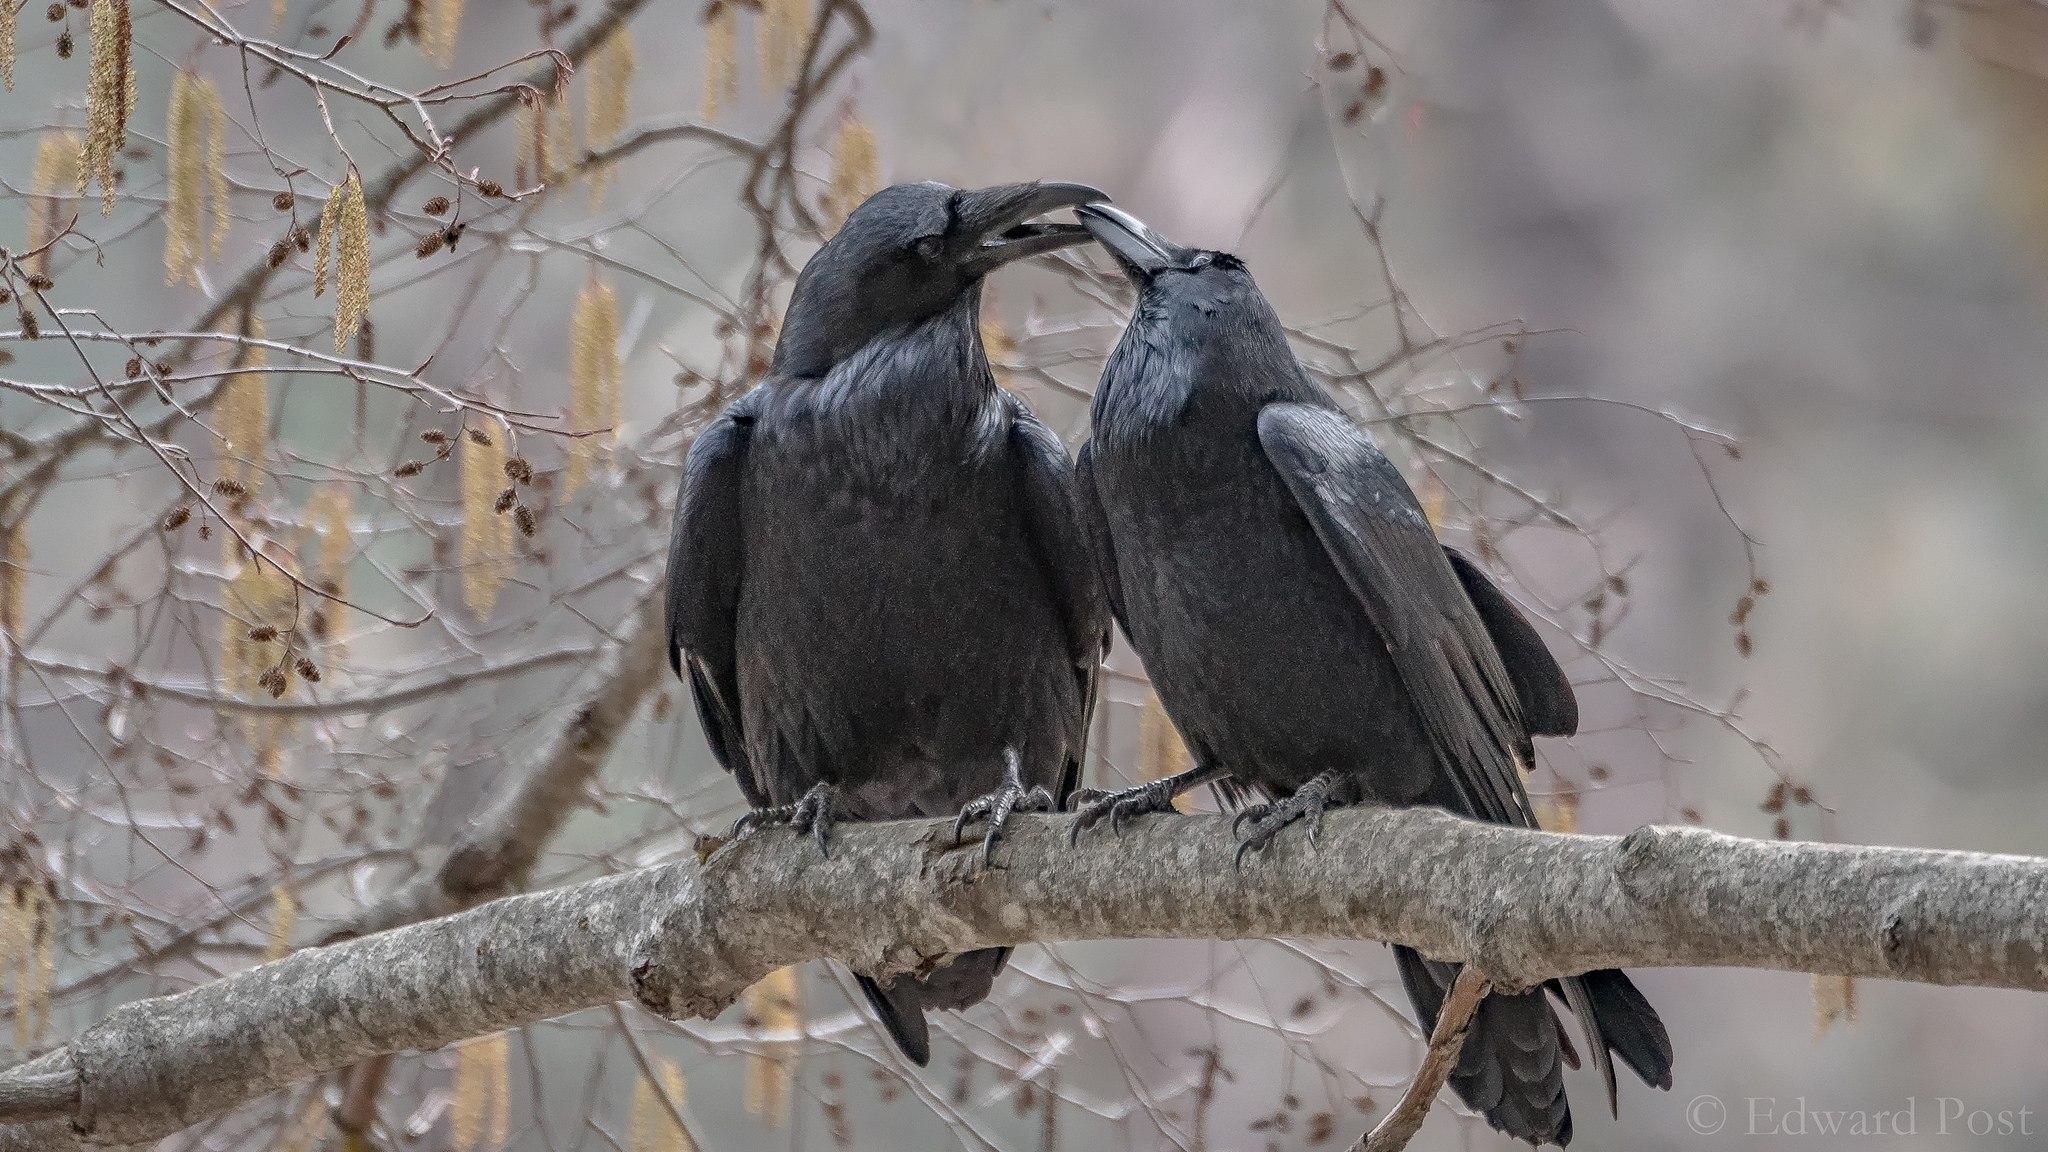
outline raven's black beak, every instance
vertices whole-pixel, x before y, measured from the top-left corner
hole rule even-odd
[[[1092,203],[1077,209],[1076,214],[1089,233],[1111,253],[1134,279],[1149,277],[1165,268],[1183,266],[1189,261],[1190,251],[1165,239],[1135,217],[1105,203]]]
[[[1031,182],[962,191],[956,202],[956,232],[967,244],[960,257],[968,273],[977,277],[1009,262],[1085,242],[1090,234],[1078,224],[1028,223],[1030,218],[1061,209],[1106,199],[1105,194],[1087,185],[1053,182]]]

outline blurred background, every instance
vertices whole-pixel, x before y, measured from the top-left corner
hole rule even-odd
[[[1739,834],[2048,854],[2048,600],[2048,397],[2036,380],[2048,346],[2048,5],[1776,0],[1673,6],[1637,0],[1359,0],[1340,3],[616,0],[604,7],[449,0],[133,5],[133,104],[104,216],[89,130],[121,102],[116,63],[99,82],[95,9],[23,7],[0,131],[9,292],[37,317],[0,334],[0,1042],[12,1058],[60,1043],[113,1006],[407,916],[396,894],[430,880],[453,906],[683,856],[741,812],[647,626],[681,450],[762,364],[791,274],[858,197],[891,180],[1086,180],[1179,241],[1240,253],[1297,336],[1297,350],[1402,464],[1447,539],[1481,557],[1538,618],[1581,692],[1586,734],[1545,746],[1529,782],[1549,825],[1598,833],[1684,820]],[[166,1148],[433,1148],[1342,1148],[1397,1097],[1421,1049],[1384,947],[1290,941],[1086,944],[1020,950],[991,1004],[938,1020],[931,1068],[904,1065],[822,964],[777,975],[718,1021],[661,1022],[631,1007],[589,1012],[296,1089],[166,1142]],[[1670,1095],[1625,1079],[1615,1121],[1591,1072],[1571,1076],[1579,1148],[2041,1146],[2048,999],[1733,970],[1641,972],[1679,1051]],[[1105,259],[1083,252],[1003,271],[989,286],[987,340],[1003,378],[1075,444],[1126,300]],[[1172,770],[1178,752],[1133,656],[1118,648],[1090,780],[1102,787]],[[479,881],[457,847],[506,853],[498,817],[550,777],[588,801]],[[1914,1137],[1800,1135],[1787,1112],[1911,1109]],[[1507,1148],[1445,1096],[1414,1148]],[[563,751],[568,723],[594,698],[612,702],[594,763]],[[577,63],[557,100],[543,46]]]

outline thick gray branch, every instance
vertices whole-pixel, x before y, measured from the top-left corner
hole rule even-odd
[[[1302,937],[1387,940],[1478,966],[1509,990],[1561,975],[1612,966],[1740,966],[2048,991],[2048,859],[1752,840],[1683,828],[1644,828],[1623,838],[1571,836],[1477,824],[1431,810],[1349,809],[1329,816],[1316,849],[1293,835],[1237,872],[1228,817],[1171,815],[1140,820],[1117,839],[1100,830],[1067,848],[1068,817],[1019,817],[987,871],[974,850],[950,850],[948,825],[922,822],[844,827],[826,862],[811,840],[776,828],[723,851],[702,869],[692,860],[492,903],[474,910],[293,955],[181,994],[123,1005],[52,1055],[0,1078],[75,1069],[82,1087],[77,1105],[59,1120],[0,1129],[0,1152],[75,1146],[72,1129],[98,1144],[155,1139],[294,1081],[383,1052],[424,1048],[629,997],[670,1016],[716,1014],[757,978],[782,965],[822,956],[885,975],[966,948],[1081,939]]]

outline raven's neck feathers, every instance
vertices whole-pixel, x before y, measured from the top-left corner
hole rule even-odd
[[[979,334],[978,293],[970,293],[943,312],[921,321],[893,328],[873,338],[818,378],[788,377],[810,395],[807,404],[842,413],[887,412],[911,425],[975,425],[988,418],[998,391]]]
[[[1096,436],[1141,440],[1166,427],[1183,423],[1194,409],[1238,411],[1254,418],[1258,409],[1275,400],[1330,405],[1328,394],[1309,376],[1286,342],[1284,331],[1269,305],[1254,290],[1248,298],[1219,299],[1176,296],[1142,298],[1123,336],[1106,365],[1092,407],[1091,420]]]

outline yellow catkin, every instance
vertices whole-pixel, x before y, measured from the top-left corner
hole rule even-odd
[[[877,141],[872,129],[850,106],[842,116],[838,127],[830,185],[823,206],[826,214],[834,225],[842,223],[849,214],[880,187],[880,165]]]
[[[452,65],[464,8],[464,0],[427,0],[423,7],[424,18],[420,36],[421,49],[440,66],[445,68]]]
[[[758,36],[762,83],[764,90],[771,91],[790,82],[799,63],[812,15],[810,0],[762,0]]]
[[[1192,757],[1176,727],[1166,713],[1156,693],[1150,693],[1141,707],[1139,721],[1139,776],[1147,782],[1175,775],[1192,767]],[[1175,797],[1174,804],[1177,809],[1183,810],[1184,797]]]
[[[51,993],[55,986],[57,925],[54,904],[39,890],[39,911],[35,979],[34,985],[27,1002],[36,1012],[36,1022],[31,1034],[31,1043],[39,1045],[49,1028],[51,1012]],[[1853,1021],[1854,1005],[1852,996],[1850,1004],[1850,1016]]]
[[[338,602],[348,595],[348,574],[354,551],[354,542],[350,519],[353,489],[345,483],[331,482],[316,488],[306,507],[303,519],[307,532],[319,538],[319,559],[312,582],[332,599],[318,605],[317,611],[325,622],[325,634],[317,637],[329,661],[344,658],[347,649],[337,626],[345,609]]]
[[[316,1090],[308,1094],[309,1098],[300,1112],[282,1131],[273,1146],[276,1152],[310,1152],[325,1129],[328,1118],[328,1110],[322,1091]]]
[[[282,958],[291,951],[291,945],[299,905],[295,896],[285,885],[273,885],[270,921],[267,934],[265,960],[272,961]]]
[[[624,128],[629,114],[630,86],[636,63],[630,37],[622,24],[609,34],[592,57],[586,91],[585,127],[585,148],[592,153],[600,152],[616,142]],[[592,166],[589,175],[591,208],[600,207],[609,175],[609,164]]]
[[[451,1133],[453,1152],[474,1152],[478,1149],[503,1147],[509,1136],[509,1033],[501,1032],[467,1042],[457,1049],[457,1064],[451,1111]]]
[[[353,489],[347,485],[337,482],[323,485],[316,489],[307,506],[305,518],[307,528],[318,535],[321,541],[320,559],[315,581],[338,597],[346,595],[347,575],[353,547],[350,519]]]
[[[211,80],[201,78],[201,90],[205,100],[208,121],[207,158],[209,181],[209,198],[213,221],[213,228],[209,244],[211,257],[219,258],[230,225],[229,185],[225,170],[225,153],[227,121],[223,105]]]
[[[459,1046],[456,1051],[456,1066],[450,1111],[451,1147],[454,1152],[474,1152],[482,1138],[486,1111],[487,1077],[482,1060],[482,1039]]]
[[[1432,471],[1424,473],[1420,502],[1427,521],[1432,529],[1440,532],[1443,527],[1443,517],[1447,496],[1446,488]]]
[[[289,0],[272,0],[269,20],[268,33],[274,37],[281,31],[288,12]]]
[[[1546,831],[1562,833],[1576,833],[1579,829],[1580,799],[1576,792],[1562,791],[1552,795],[1533,797],[1534,811],[1539,827]]]
[[[15,1048],[25,1055],[37,1045],[47,1030],[55,965],[55,932],[54,911],[42,886],[34,883],[20,884],[10,896],[6,940],[0,942],[0,949],[13,958],[13,964],[0,967],[0,977],[12,975]]]
[[[11,92],[14,88],[14,68],[16,52],[16,25],[17,7],[13,0],[0,0],[0,81],[4,81],[4,89]]]
[[[763,1118],[771,1128],[779,1128],[787,1122],[790,1110],[794,1062],[799,1044],[789,1039],[777,1039],[764,1042],[762,1052],[748,1055],[743,1105],[750,1114]],[[775,971],[748,989],[743,996],[744,1009],[756,1028],[771,1035],[794,1033],[802,1024],[801,995],[794,966]]]
[[[26,588],[28,576],[29,554],[24,515],[0,506],[0,632],[10,637],[21,637],[26,617]]]
[[[91,178],[99,179],[103,192],[103,214],[110,216],[116,194],[114,165],[125,141],[126,119],[133,106],[132,28],[127,0],[92,0],[90,15],[91,52],[87,90],[88,128],[85,162],[78,189],[82,194]]]
[[[538,182],[536,170],[536,135],[540,121],[533,106],[523,102],[514,109],[515,156],[514,171],[514,184],[521,188],[529,187]]]
[[[323,205],[317,230],[313,295],[317,298],[324,292],[327,282],[336,219],[339,215],[344,188],[338,187],[331,191]]]
[[[197,283],[196,268],[199,261],[198,239],[202,209],[204,152],[203,147],[203,102],[198,93],[198,79],[182,69],[174,73],[170,90],[167,136],[167,199],[165,213],[165,284]]]
[[[1853,1026],[1857,1018],[1856,980],[1849,975],[1817,974],[1812,976],[1812,996],[1814,1008],[1813,1038],[1817,1043],[1838,1019],[1847,1026]]]
[[[335,324],[335,352],[342,353],[358,331],[367,313],[369,302],[370,253],[366,209],[359,177],[351,171],[340,193],[341,200],[335,225],[337,302]]]
[[[250,637],[251,630],[268,627],[281,635],[294,625],[294,586],[276,559],[269,556],[246,556],[239,541],[228,535],[223,540],[230,574],[225,591],[221,656],[223,687],[230,696],[249,700],[267,694],[259,683],[263,672],[277,666],[284,651],[282,639],[261,640]],[[277,746],[285,732],[279,721],[257,715],[245,716],[245,733],[266,772],[275,775]]]
[[[553,142],[549,150],[544,178],[551,181],[568,179],[574,156],[573,144],[575,124],[571,101],[567,92],[563,92],[550,102],[553,120],[549,128],[549,137]]]
[[[643,1077],[636,1080],[632,1107],[629,1152],[695,1152],[695,1145],[687,1130],[680,1125],[662,1100],[663,1094],[679,1115],[686,1107],[686,1086],[680,1070],[670,1061],[661,1060],[656,1063],[660,1086]]]
[[[59,131],[44,135],[39,143],[32,181],[32,196],[28,202],[25,250],[34,251],[43,248],[65,225],[68,215],[65,197],[73,193],[81,182],[82,162],[81,143],[75,133]],[[48,275],[51,254],[45,249],[31,258],[27,268],[33,275]],[[0,0],[0,10],[6,7],[4,0]]]
[[[491,615],[501,584],[510,576],[514,540],[512,518],[494,508],[499,494],[509,483],[503,468],[507,457],[503,430],[492,429],[489,444],[479,444],[466,436],[461,439],[462,503],[461,569],[464,599],[472,612],[485,620]]]
[[[491,1047],[488,1066],[491,1077],[491,1102],[488,1115],[487,1134],[490,1148],[502,1148],[508,1143],[510,1133],[509,1032],[500,1032],[490,1039]]]
[[[593,273],[580,293],[571,317],[571,386],[570,423],[573,431],[596,433],[571,440],[565,496],[574,492],[587,477],[594,465],[608,465],[615,434],[622,412],[621,366],[617,355],[618,321],[615,295],[609,285]]]
[[[705,17],[706,48],[705,61],[705,76],[701,106],[701,117],[708,123],[716,121],[722,108],[736,100],[738,92],[737,46],[737,17],[735,3],[719,2],[712,5]]]
[[[25,887],[11,883],[0,887],[0,989],[14,997],[17,1006],[14,1016],[16,1051],[23,1054],[27,1051],[26,1016],[20,1009],[18,972],[21,958],[27,954],[32,945],[29,935],[28,892]]]
[[[227,378],[217,403],[215,426],[222,439],[218,476],[239,483],[252,494],[261,486],[263,471],[261,464],[269,430],[270,418],[267,375],[262,369],[267,366],[267,351],[259,346],[243,347],[236,359],[240,370]],[[258,341],[268,337],[261,317],[250,316],[245,327],[247,336]]]
[[[993,299],[985,296],[980,325],[980,336],[987,359],[991,362],[998,383],[1006,387],[1010,384],[1008,374],[1001,369],[1001,365],[1008,362],[1016,352],[1015,343],[1005,327],[993,312]]]

